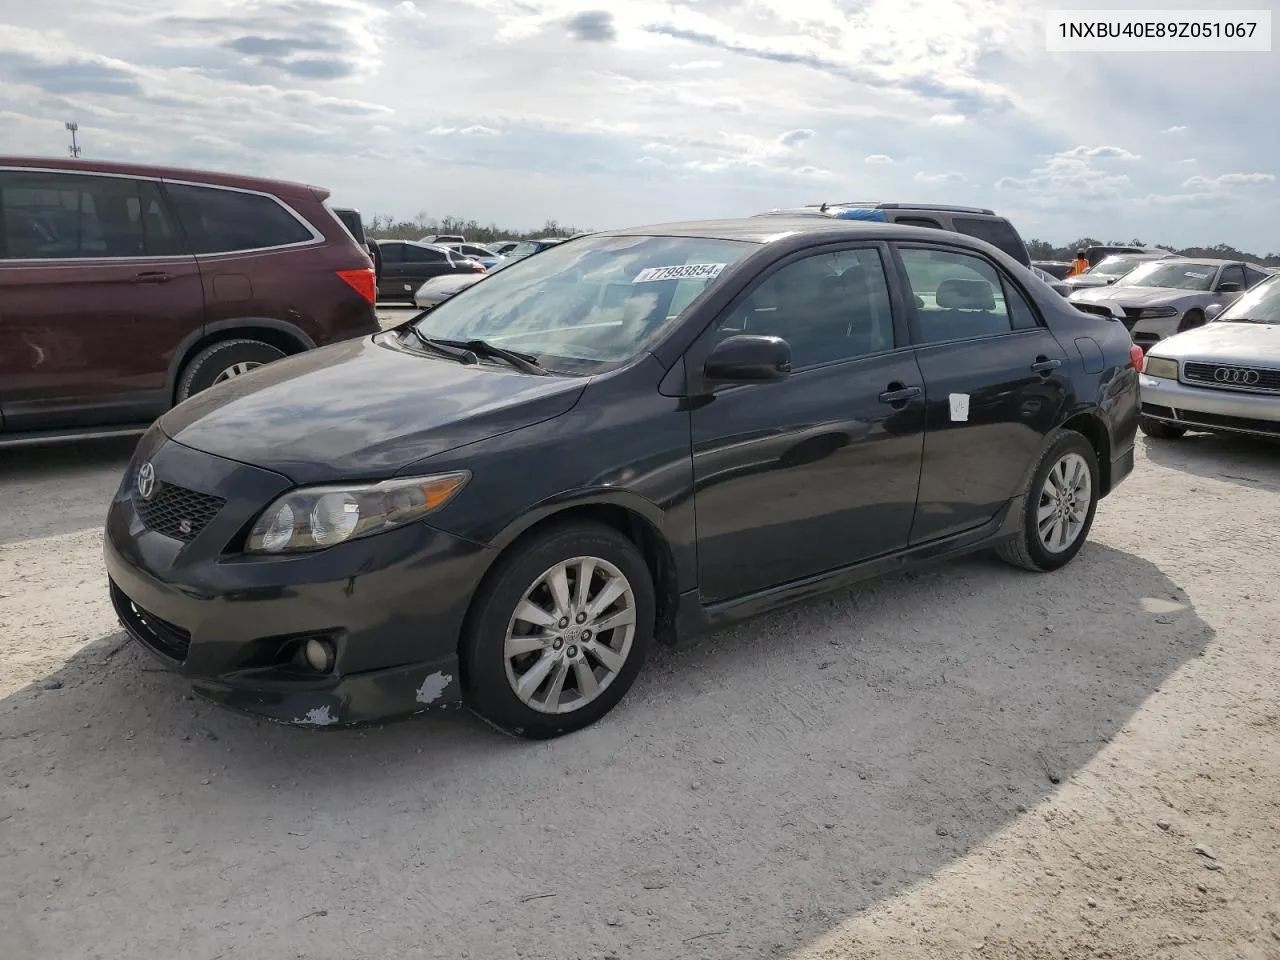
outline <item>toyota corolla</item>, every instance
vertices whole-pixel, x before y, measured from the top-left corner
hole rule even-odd
[[[278,721],[319,726],[367,722],[462,702],[501,729],[533,739],[560,735],[602,718],[630,688],[650,647],[886,572],[987,548],[1030,571],[1056,570],[1083,548],[1099,502],[1132,470],[1141,354],[1118,321],[1080,313],[1017,262],[981,240],[925,228],[803,218],[756,218],[623,230],[577,238],[503,270],[396,329],[277,362],[200,394],[168,413],[142,439],[109,508],[104,549],[112,601],[127,632],[208,698]]]

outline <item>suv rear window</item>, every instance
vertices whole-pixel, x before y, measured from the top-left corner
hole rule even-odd
[[[276,200],[268,196],[212,187],[166,184],[166,188],[187,234],[192,253],[203,254],[251,250],[302,243],[313,239],[312,232]]]
[[[0,172],[0,255],[7,259],[67,259],[160,256],[182,253],[182,243],[154,182],[123,178],[47,172]]]
[[[953,216],[953,222],[957,231],[989,243],[1001,250],[1025,266],[1030,262],[1024,243],[1015,229],[1005,219],[981,219],[959,216]]]

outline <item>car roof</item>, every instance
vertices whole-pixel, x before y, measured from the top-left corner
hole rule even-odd
[[[239,175],[199,169],[58,157],[18,156],[0,156],[0,167],[107,174],[179,181],[230,187],[284,195],[311,194],[323,199],[330,195],[329,189],[294,181]]]
[[[780,216],[674,222],[602,232],[596,236],[662,236],[733,240],[764,244],[795,237],[810,237],[821,240],[921,240],[969,246],[979,250],[988,245],[967,235],[928,227],[909,226],[875,221],[839,220],[801,215],[792,217]]]

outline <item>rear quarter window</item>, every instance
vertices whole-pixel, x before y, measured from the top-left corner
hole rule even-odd
[[[166,184],[166,190],[186,233],[191,250],[197,254],[221,253],[286,246],[313,240],[313,233],[288,210],[272,197],[212,187]]]
[[[1024,265],[1029,265],[1030,261],[1024,244],[1020,236],[1008,221],[1001,218],[985,219],[957,216],[953,220],[956,231],[982,240],[991,244]]]

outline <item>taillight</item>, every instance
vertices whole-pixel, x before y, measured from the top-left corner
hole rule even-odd
[[[1144,352],[1141,346],[1135,344],[1131,344],[1129,354],[1132,368],[1141,371],[1144,363]]]
[[[473,272],[485,273],[487,270],[482,263],[477,262],[473,262],[472,267]]]
[[[375,271],[371,267],[362,269],[342,270],[336,271],[337,275],[364,298],[371,305],[376,305],[377,292],[376,287]]]

